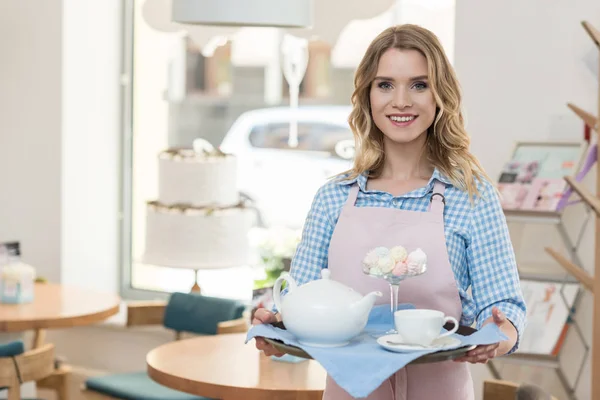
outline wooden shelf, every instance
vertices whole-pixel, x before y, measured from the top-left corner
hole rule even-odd
[[[593,293],[594,291],[594,278],[588,273],[580,267],[575,265],[552,248],[545,247],[545,251],[549,254],[567,271],[572,275],[588,290]]]
[[[570,274],[566,274],[563,268],[553,263],[546,271],[539,271],[539,269],[533,269],[528,266],[518,265],[519,276],[522,281],[549,282],[560,284],[579,284],[578,280]]]
[[[582,280],[582,284],[587,288],[600,287],[600,201],[597,196],[593,195],[570,177],[567,181],[576,192],[580,195],[582,199],[592,207],[596,213],[595,218],[595,232],[593,252],[594,252],[594,270],[591,275],[580,269],[578,269],[563,258],[567,263],[560,264],[567,269],[571,268],[573,274],[577,273],[581,275],[576,278]],[[600,400],[600,295],[593,295],[593,312],[591,354],[591,399],[596,400]],[[600,32],[587,21],[582,21],[582,26],[595,44],[598,50],[600,50]],[[596,170],[596,183],[595,188],[596,194],[600,194],[600,161],[597,161],[595,166]],[[598,99],[596,117],[596,131],[600,133],[600,127],[598,123],[600,119],[600,86],[598,86]],[[600,67],[598,70],[598,76],[600,79]],[[589,120],[589,115],[583,115]],[[555,257],[560,262],[559,259]]]
[[[561,217],[561,213],[557,211],[543,211],[521,210],[504,209],[503,211],[508,222],[535,223],[547,223],[556,224],[560,222]]]
[[[543,366],[543,367],[556,369],[560,362],[559,358],[557,356],[551,355],[532,353],[526,353],[518,351],[502,358],[502,363],[517,363],[520,365],[524,365]]]
[[[576,181],[573,177],[565,177],[565,179],[568,183],[573,189],[582,199],[586,203],[595,211],[597,217],[600,217],[600,199],[593,194],[580,183]]]
[[[567,103],[567,106],[578,116],[584,121],[586,125],[598,132],[599,129],[598,124],[598,118],[590,113],[575,105],[571,103]]]
[[[582,24],[584,28],[590,37],[594,42],[599,49],[600,49],[600,31],[599,31],[595,28],[588,22],[583,20]]]

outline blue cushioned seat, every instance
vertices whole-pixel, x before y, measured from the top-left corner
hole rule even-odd
[[[195,396],[178,391],[170,389],[155,382],[144,372],[135,372],[133,373],[127,373],[94,377],[88,379],[85,384],[88,389],[103,394],[123,400],[208,400],[207,398]]]
[[[170,298],[165,310],[163,323],[166,328],[181,332],[185,332],[197,334],[213,335],[217,333],[217,327],[219,322],[234,320],[242,317],[245,307],[241,302],[237,300],[205,296],[197,294],[179,293],[173,293]]]
[[[23,341],[17,340],[18,341],[7,342],[9,343],[0,344],[0,358],[5,357],[13,357],[24,353],[25,349]],[[0,393],[7,388],[4,387],[0,387]]]
[[[16,341],[8,342],[9,343],[0,344],[0,357],[11,357],[19,355],[25,353],[24,343],[20,339]]]
[[[240,301],[185,293],[173,293],[170,298],[165,310],[163,321],[164,327],[179,332],[185,332],[197,334],[212,335],[216,334],[218,323],[242,318],[245,307]],[[206,398],[194,396],[165,387],[155,382],[144,372],[138,372],[101,376],[88,379],[85,384],[88,390],[103,394],[123,400],[211,400]]]

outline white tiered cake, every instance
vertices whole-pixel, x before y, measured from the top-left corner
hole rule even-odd
[[[173,149],[159,153],[159,197],[157,201],[148,202],[147,209],[146,238],[145,250],[142,261],[149,264],[196,269],[233,267],[247,264],[249,256],[248,233],[255,219],[255,212],[242,201],[236,187],[236,157],[217,151],[198,151],[190,149]]]

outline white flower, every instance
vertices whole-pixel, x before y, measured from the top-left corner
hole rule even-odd
[[[249,236],[250,245],[258,251],[262,257],[270,258],[274,257],[283,258],[292,258],[295,252],[300,239],[301,234],[296,230],[285,227],[276,226],[268,229],[262,228],[254,228],[250,231]]]
[[[393,259],[391,257],[387,256],[388,257],[380,257],[377,266],[385,275],[393,270],[395,264]]]
[[[384,274],[379,267],[374,267],[370,269],[369,273],[374,276],[380,276],[384,275]]]
[[[268,241],[268,234],[267,229],[254,227],[250,230],[248,236],[249,240],[249,244],[253,247],[262,247],[267,245]]]
[[[395,263],[402,262],[406,261],[407,257],[407,251],[404,247],[400,246],[395,246],[390,250],[391,256],[394,260]]]

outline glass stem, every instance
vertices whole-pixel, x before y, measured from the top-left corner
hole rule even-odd
[[[397,309],[398,305],[398,297],[399,285],[397,284],[390,284],[390,305],[392,320],[392,324],[394,320],[394,314]]]

